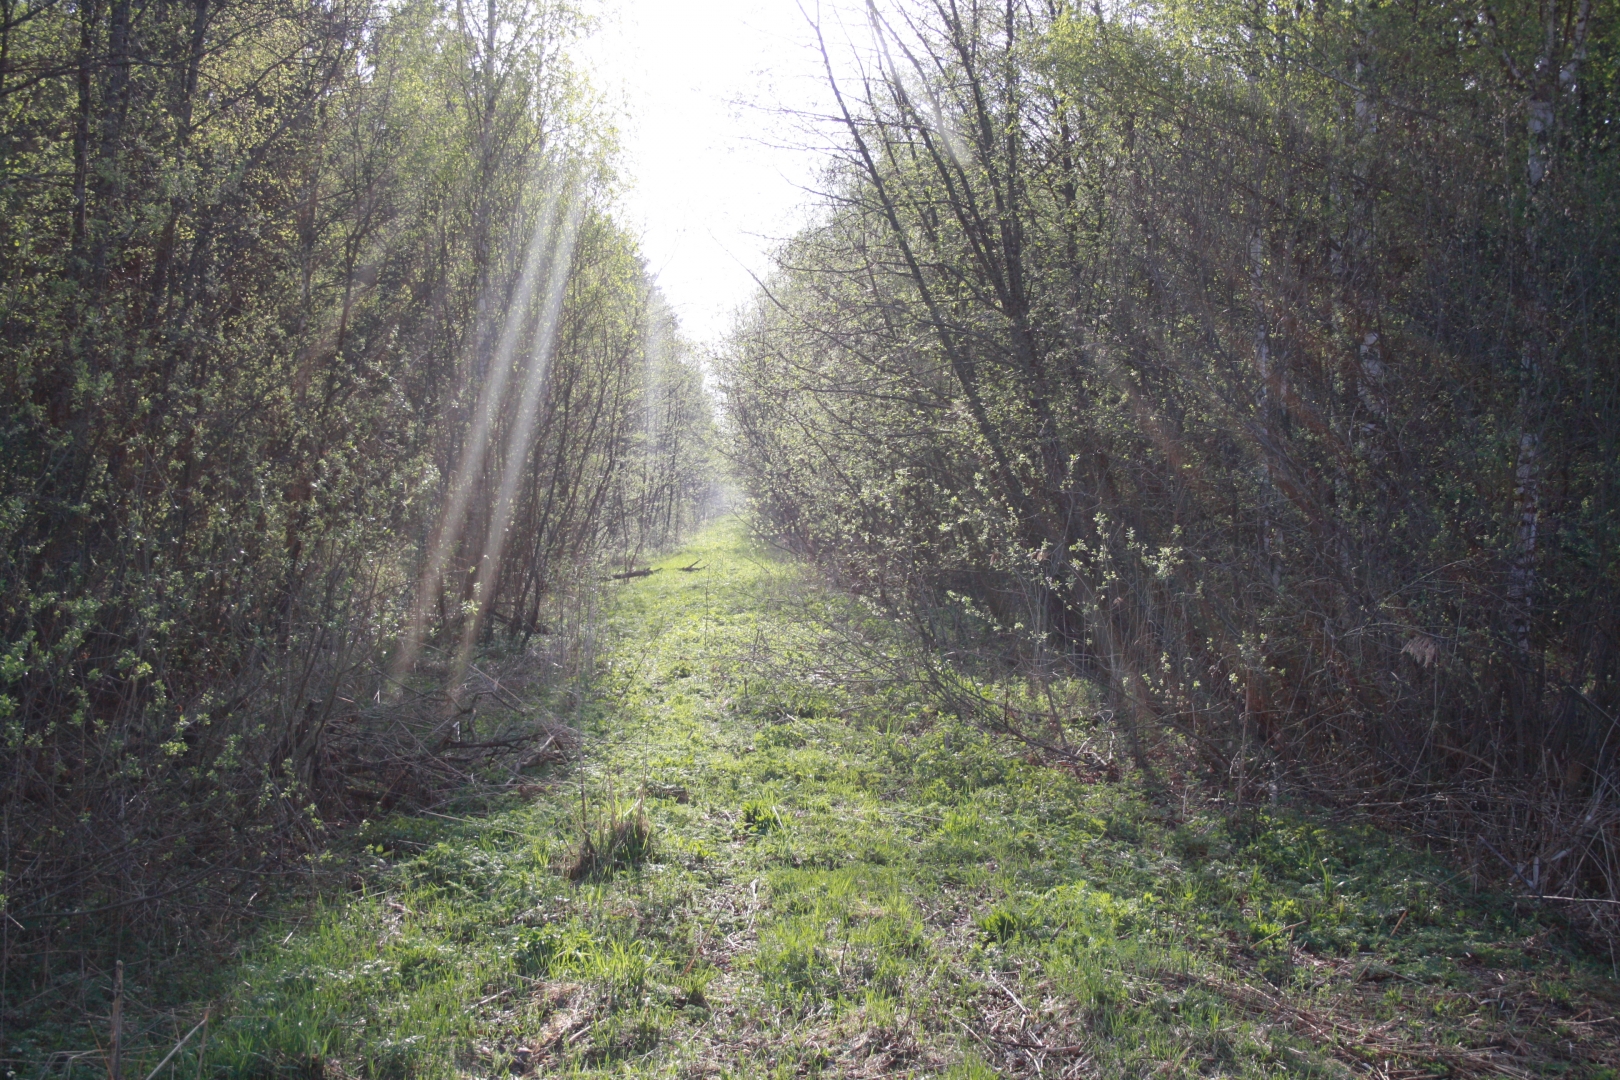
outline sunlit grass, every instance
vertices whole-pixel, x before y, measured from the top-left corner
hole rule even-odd
[[[931,710],[915,687],[838,679],[839,641],[889,632],[867,612],[813,586],[727,524],[709,531],[652,576],[620,587],[611,612],[614,638],[583,721],[590,731],[584,760],[536,797],[477,820],[397,819],[366,828],[351,894],[329,898],[311,922],[265,944],[236,976],[237,992],[206,1053],[214,1075],[491,1076],[508,1074],[657,1076],[930,1075],[976,1078],[1027,1070],[1030,1053],[1044,1054],[1048,1076],[1081,1066],[1085,1075],[1349,1076],[1361,1058],[1465,1074],[1507,1026],[1546,1063],[1597,1078],[1602,1069],[1557,1047],[1549,1017],[1572,1017],[1613,990],[1545,925],[1487,896],[1472,896],[1438,863],[1377,833],[1281,806],[1235,818],[1166,802],[1132,780],[1097,784],[1039,765]],[[635,858],[609,857],[578,873],[587,842],[598,855],[634,820]],[[1541,1028],[1483,1000],[1491,992],[1537,1003]]]

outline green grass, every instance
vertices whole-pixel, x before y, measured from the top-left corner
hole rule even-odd
[[[1584,958],[1553,925],[1466,886],[1437,862],[1382,834],[1280,806],[1233,820],[1192,800],[1158,794],[1123,766],[1118,782],[1093,782],[1038,764],[934,711],[914,687],[868,676],[851,641],[881,650],[890,627],[722,524],[662,563],[664,572],[614,588],[606,653],[585,718],[585,758],[530,799],[466,820],[394,819],[369,825],[358,838],[351,892],[272,934],[238,972],[207,1046],[203,1074],[399,1077],[502,1076],[1135,1076],[1558,1075],[1613,1078],[1620,1063],[1609,965]],[[177,1076],[196,1071],[188,1049]]]

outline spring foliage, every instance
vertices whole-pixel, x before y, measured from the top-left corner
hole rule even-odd
[[[801,549],[946,641],[994,642],[1003,655],[1081,668],[1108,688],[1111,709],[1173,728],[1240,786],[1254,771],[1440,816],[1453,835],[1509,837],[1523,857],[1586,850],[1557,871],[1572,888],[1608,882],[1614,829],[1603,790],[1620,745],[1610,734],[1620,703],[1620,483],[1615,369],[1617,296],[1616,19],[1606,4],[1180,4],[922,4],[876,10],[870,75],[839,87],[841,156],[822,218],[783,247],[778,270],[732,337],[722,371],[735,457],[758,507]]]
[[[396,692],[412,645],[439,643],[449,654],[497,636],[546,634],[549,606],[590,578],[599,561],[663,543],[691,522],[706,497],[709,415],[699,376],[646,274],[633,239],[610,218],[612,136],[566,56],[581,19],[566,3],[173,2],[27,0],[0,12],[0,788],[8,913],[32,934],[73,927],[55,917],[110,909],[138,919],[162,902],[186,911],[256,885],[247,873],[318,846],[322,819],[346,811],[324,752],[329,727]]]

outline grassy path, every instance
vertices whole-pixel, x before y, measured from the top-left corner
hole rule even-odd
[[[1128,770],[1119,782],[1091,781],[1026,761],[926,708],[905,686],[857,678],[849,640],[883,627],[722,525],[646,577],[616,588],[583,760],[522,801],[478,819],[404,818],[369,827],[353,893],[261,953],[240,975],[240,999],[209,1045],[209,1062],[224,1072],[342,1076],[931,1076],[1616,1075],[1615,1000],[1608,973],[1564,950],[1554,930],[1450,883],[1440,867],[1369,834],[1278,811],[1237,825],[1170,799],[1148,800]],[[581,836],[589,833],[597,861],[581,860]]]

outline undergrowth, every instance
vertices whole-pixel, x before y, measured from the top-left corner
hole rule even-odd
[[[349,888],[264,934],[250,961],[231,973],[199,1063],[201,1076],[441,1077],[514,1075],[687,1077],[886,1076],[1515,1076],[1615,1077],[1620,1055],[1610,958],[1589,956],[1549,915],[1470,887],[1436,858],[1378,831],[1280,801],[1236,815],[1186,781],[1153,783],[1120,754],[1097,775],[1049,766],[935,710],[913,684],[859,668],[859,649],[881,655],[892,630],[864,608],[822,589],[726,524],[665,562],[707,568],[627,582],[613,601],[614,634],[586,711],[586,751],[576,767],[490,813],[376,820],[356,836]],[[1076,708],[1063,738],[1106,748],[1108,735]],[[91,1076],[100,1063],[87,1057],[34,1074]],[[177,1076],[199,1075],[198,1046],[176,1055]]]
[[[641,802],[625,807],[613,799],[604,815],[593,821],[585,811],[579,842],[566,868],[566,875],[570,881],[604,877],[618,870],[639,867],[653,851],[653,828]]]

